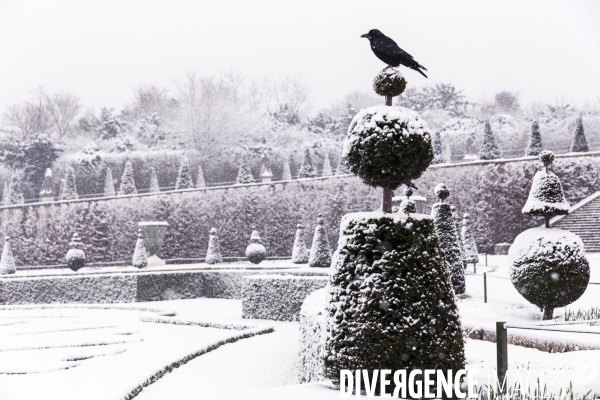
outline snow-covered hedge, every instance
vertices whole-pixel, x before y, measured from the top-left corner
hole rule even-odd
[[[242,296],[242,317],[250,319],[264,319],[284,321],[297,321],[299,316],[301,306],[307,295],[318,289],[324,288],[328,282],[328,276],[303,276],[281,275],[256,275],[243,277]]]
[[[298,383],[304,383],[321,381],[325,380],[323,356],[325,305],[328,291],[324,288],[315,291],[306,297],[302,305],[299,318],[300,338],[300,344],[298,370]]]

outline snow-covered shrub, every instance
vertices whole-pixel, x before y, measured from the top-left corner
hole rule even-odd
[[[441,140],[441,136],[439,132],[434,132],[432,142],[432,146],[434,157],[432,164],[443,164],[449,161],[445,158],[444,149]]]
[[[242,317],[250,319],[265,319],[283,321],[297,321],[302,303],[307,296],[314,291],[325,287],[328,282],[328,276],[303,276],[281,275],[258,275],[254,276],[245,276],[242,281]]]
[[[312,178],[318,176],[318,172],[316,167],[313,161],[313,156],[311,152],[309,147],[306,147],[304,151],[303,156],[302,162],[299,168],[298,178]]]
[[[10,184],[8,185],[7,196],[7,203],[5,204],[12,205],[17,205],[24,204],[24,197],[21,186],[20,179],[17,175],[13,175]]]
[[[570,147],[570,152],[589,152],[589,146],[585,134],[581,114],[577,119]]]
[[[480,159],[485,160],[491,160],[499,158],[502,156],[500,151],[497,145],[493,134],[491,128],[489,120],[486,120],[484,127],[483,143],[480,150],[478,154]]]
[[[451,212],[453,216],[454,220],[454,226],[456,231],[461,258],[463,260],[463,264],[466,269],[466,264],[464,247],[463,245],[461,233],[462,222],[460,217],[456,210],[456,206],[451,206]]]
[[[106,171],[104,188],[103,192],[103,196],[106,197],[112,197],[116,195],[114,185],[111,168],[107,167]]]
[[[332,174],[331,166],[329,156],[326,152],[325,156],[323,166],[322,176],[324,177],[333,175]]]
[[[194,186],[198,189],[204,188],[206,187],[202,165],[200,165],[198,166],[197,177],[196,186]]]
[[[155,167],[152,167],[151,170],[150,185],[148,193],[156,193],[160,192],[160,188],[156,171]]]
[[[313,292],[306,297],[301,307],[299,316],[300,344],[298,368],[298,383],[303,383],[323,381],[326,379],[324,375],[323,350],[325,335],[325,313],[327,289],[323,288]]]
[[[285,157],[284,161],[281,180],[285,181],[290,180],[292,180],[292,177],[290,169],[289,158]]]
[[[69,249],[65,257],[67,265],[71,270],[76,271],[84,267],[86,258],[83,249],[82,250],[83,245],[81,239],[75,231],[72,236],[71,240],[69,244]]]
[[[258,231],[254,230],[253,231],[250,239],[251,243],[247,246],[245,254],[247,258],[250,262],[254,264],[258,264],[266,259],[266,251],[265,247],[261,243],[261,239]]]
[[[73,167],[70,167],[67,172],[65,179],[65,185],[62,192],[61,196],[61,200],[73,200],[79,198],[77,191],[75,171]]]
[[[449,276],[434,230],[433,222],[430,217],[418,214],[407,215],[376,213],[359,213],[345,215],[341,222],[339,246],[333,258],[326,317],[325,376],[338,385],[341,369],[389,369],[393,370],[436,369],[463,369],[465,364],[464,347],[459,317]]]
[[[396,69],[390,66],[387,66],[373,79],[373,90],[379,95],[385,97],[396,97],[403,93],[406,88],[407,82],[401,73]]]
[[[319,268],[329,268],[331,265],[331,251],[325,229],[323,225],[323,219],[319,216],[315,230],[308,262],[310,267]]]
[[[138,229],[138,234],[134,251],[132,259],[132,266],[140,269],[145,268],[148,264],[148,257],[144,242],[143,234],[141,229]]]
[[[543,146],[541,136],[539,129],[539,125],[537,121],[533,121],[531,128],[531,136],[526,154],[528,156],[538,156],[541,152],[543,150]]]
[[[181,161],[180,167],[176,183],[175,189],[178,190],[185,189],[189,189],[194,187],[188,158],[184,157]]]
[[[243,184],[254,183],[254,178],[252,174],[248,160],[248,156],[247,152],[243,152],[240,159],[238,172],[237,179],[237,184]]]
[[[15,263],[12,252],[10,242],[10,237],[5,235],[2,254],[0,260],[0,275],[11,274],[16,273]]]
[[[580,238],[573,233],[561,229],[541,228],[532,228],[521,233],[515,240],[509,251],[509,256],[512,262],[511,273],[511,280],[514,286],[525,299],[544,310],[544,320],[552,319],[554,308],[563,307],[577,300],[586,290],[590,276],[589,262],[586,258],[583,244]]]
[[[463,219],[461,234],[461,238],[463,246],[464,252],[464,258],[467,263],[471,263],[476,264],[478,261],[478,251],[476,243],[473,234],[470,223],[470,217],[468,213],[465,213]]]
[[[459,245],[459,239],[454,222],[454,217],[452,213],[451,207],[448,203],[444,203],[444,199],[448,197],[449,191],[445,185],[442,183],[436,186],[435,194],[440,198],[441,202],[433,204],[432,209],[432,215],[434,224],[435,232],[438,238],[438,242],[444,254],[444,259],[449,272],[452,285],[456,294],[463,294],[465,290],[464,264]]]
[[[412,188],[408,187],[406,187],[404,191],[405,197],[401,202],[399,207],[399,211],[400,213],[408,215],[412,213],[416,213],[417,211],[416,203],[413,199],[409,198],[412,196],[413,192]]]
[[[296,264],[304,264],[309,262],[309,253],[306,247],[304,237],[304,225],[298,224],[295,236],[292,253],[291,261]]]
[[[137,194],[137,191],[134,179],[132,163],[129,159],[126,163],[122,177],[118,194],[120,195],[124,195]]]
[[[208,264],[214,264],[219,263],[223,261],[222,259],[219,240],[216,228],[211,228],[210,233],[209,241],[205,261]]]

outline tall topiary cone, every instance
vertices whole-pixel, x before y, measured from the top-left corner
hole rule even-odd
[[[160,188],[157,175],[156,170],[153,166],[151,170],[150,184],[149,189],[149,193],[156,193],[160,192]]]
[[[435,187],[434,192],[436,196],[440,199],[440,202],[432,205],[432,214],[435,230],[440,247],[444,252],[444,259],[450,275],[452,286],[456,294],[461,294],[465,293],[466,288],[465,284],[464,265],[459,243],[460,242],[454,222],[454,217],[450,205],[444,202],[450,193],[446,185],[441,183]]]
[[[577,119],[570,147],[570,152],[589,152],[589,146],[585,134],[581,114]]]
[[[552,216],[568,214],[569,205],[564,197],[560,181],[548,168],[554,159],[552,152],[544,151],[539,156],[545,168],[536,173],[527,202],[522,213],[529,215],[541,215],[545,217],[545,227],[528,229],[517,236],[509,251],[509,256],[512,262],[511,279],[514,286],[525,299],[543,309],[543,320],[551,320],[555,308],[565,306],[577,300],[585,291],[589,282],[590,274],[589,262],[586,258],[583,243],[579,237],[573,233],[565,230],[550,228],[549,221]]]
[[[529,144],[526,155],[529,156],[539,156],[543,148],[541,136],[539,129],[539,125],[537,121],[532,122],[532,129],[531,136]]]
[[[461,233],[461,238],[463,246],[464,254],[464,258],[467,263],[471,263],[476,264],[478,261],[478,251],[476,243],[473,235],[472,230],[470,223],[470,217],[468,213],[465,213],[463,219]]]
[[[485,120],[484,133],[482,146],[478,155],[480,159],[485,160],[493,160],[501,157],[501,153],[497,145],[493,134],[491,128],[489,120]]]
[[[253,231],[250,239],[251,243],[247,246],[245,254],[247,258],[250,262],[254,264],[258,264],[266,259],[266,248],[262,245],[260,236],[257,230],[254,230],[253,226]]]
[[[13,274],[17,271],[16,270],[15,263],[10,244],[10,236],[5,236],[4,244],[2,254],[0,260],[0,275]]]
[[[72,236],[66,256],[66,261],[67,265],[71,270],[76,271],[82,268],[85,264],[85,255],[82,249],[83,245],[79,236],[75,231]]]
[[[206,186],[205,180],[204,177],[203,170],[201,165],[199,165],[198,168],[197,176],[196,187],[198,189],[205,188]]]
[[[194,187],[192,176],[189,164],[189,160],[187,157],[183,157],[180,164],[180,167],[176,182],[176,190],[190,189]]]
[[[206,263],[211,264],[221,263],[223,261],[221,253],[219,240],[216,228],[211,228],[206,258]]]
[[[141,269],[147,267],[148,263],[148,257],[146,248],[144,242],[143,234],[141,229],[138,229],[137,239],[132,259],[132,266]]]
[[[295,237],[292,253],[291,261],[296,264],[304,264],[309,262],[309,254],[305,244],[304,235],[304,226],[298,223]]]
[[[127,161],[122,176],[119,190],[118,195],[126,195],[137,194],[137,190],[135,184],[133,169],[131,161]]]
[[[329,268],[331,265],[331,251],[323,222],[324,222],[320,215],[317,219],[317,225],[316,225],[309,257],[309,266],[316,268]]]
[[[105,178],[105,182],[103,192],[103,196],[106,197],[112,197],[116,195],[114,185],[111,168],[107,167]]]
[[[365,369],[371,372],[384,369],[396,370],[435,369],[463,369],[465,364],[464,347],[460,322],[448,271],[435,234],[433,221],[430,216],[413,213],[392,213],[391,191],[418,178],[434,159],[428,126],[416,112],[400,107],[376,106],[360,111],[351,122],[344,145],[344,157],[349,168],[369,186],[384,188],[382,211],[347,214],[342,218],[338,245],[331,266],[328,302],[325,316],[324,375],[336,385],[340,383],[340,371]],[[386,103],[391,104],[391,97],[386,95]]]

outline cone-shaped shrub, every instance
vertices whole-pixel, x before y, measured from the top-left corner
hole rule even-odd
[[[329,268],[331,265],[331,251],[322,218],[318,217],[311,248],[309,258],[309,266],[317,268]]]
[[[103,196],[106,197],[111,197],[116,195],[115,191],[113,179],[112,172],[110,167],[107,167],[105,178],[105,182],[103,192]]]
[[[20,179],[14,174],[8,187],[8,204],[13,205],[17,205],[24,204],[24,198],[23,193],[21,188]]]
[[[76,182],[75,171],[73,167],[68,167],[67,172],[65,179],[65,184],[61,200],[71,200],[78,199],[78,196]]]
[[[207,252],[206,259],[205,258],[206,263],[211,264],[221,263],[223,261],[221,253],[219,240],[216,228],[211,228]]]
[[[257,230],[253,230],[250,240],[252,242],[247,246],[246,251],[246,256],[249,261],[254,264],[258,264],[266,259],[266,251],[265,247],[261,243],[261,239]]]
[[[191,173],[189,163],[189,159],[185,156],[181,161],[180,167],[178,175],[176,182],[176,190],[190,189],[194,187]]]
[[[146,249],[144,242],[143,234],[141,229],[138,229],[137,239],[132,259],[132,266],[140,269],[145,268],[148,264],[148,257]]]
[[[412,213],[416,213],[417,211],[416,205],[415,201],[410,198],[413,194],[413,190],[409,187],[405,188],[404,193],[406,197],[401,203],[399,207],[399,209],[400,213],[408,215]]]
[[[572,142],[571,140],[570,152],[589,152],[589,146],[585,134],[581,115],[577,119],[574,132]]]
[[[461,219],[454,206],[451,206],[451,211],[453,215],[454,219],[454,223],[458,240],[459,247],[461,255],[461,259],[463,260],[463,264],[466,270],[467,264],[465,258],[465,253],[463,244],[462,240],[461,231],[462,223]]]
[[[284,160],[282,175],[281,180],[285,181],[288,180],[292,180],[292,177],[289,162],[289,158],[286,157]]]
[[[484,129],[484,133],[482,146],[478,155],[480,159],[485,160],[492,160],[497,159],[501,157],[501,153],[497,145],[493,134],[490,125],[489,120],[486,120]]]
[[[306,147],[304,151],[303,160],[298,173],[298,178],[312,178],[318,176],[318,172],[314,164],[312,154],[310,148]]]
[[[437,185],[434,191],[440,202],[432,205],[432,215],[434,223],[435,232],[437,236],[439,245],[443,251],[445,263],[449,273],[452,285],[456,294],[461,294],[465,293],[465,286],[464,265],[459,245],[459,240],[454,222],[454,217],[450,205],[443,202],[449,195],[449,191],[445,184],[442,183]]]
[[[0,275],[11,274],[16,272],[15,262],[13,256],[10,244],[10,237],[6,235],[4,243],[2,254],[0,260]]]
[[[461,239],[463,244],[464,254],[465,259],[466,263],[471,263],[476,264],[478,261],[478,251],[477,246],[475,240],[473,236],[472,229],[470,225],[470,217],[468,213],[465,213],[463,219],[461,234]]]
[[[85,255],[83,249],[82,250],[83,245],[79,236],[76,231],[72,236],[66,256],[66,261],[67,265],[71,270],[76,271],[83,267],[85,264]]]
[[[153,166],[151,169],[150,185],[149,188],[149,193],[156,193],[160,192],[160,188],[157,175],[156,170]]]
[[[296,264],[304,264],[309,262],[309,253],[306,247],[304,237],[304,226],[298,223],[295,237],[292,253],[291,261]]]
[[[118,195],[126,195],[137,194],[133,172],[133,169],[131,161],[127,161],[124,170],[121,180],[119,191]]]
[[[529,144],[526,155],[529,156],[539,156],[543,148],[541,136],[539,129],[539,125],[537,121],[534,121],[532,124],[531,136]]]
[[[196,188],[198,189],[205,188],[206,186],[204,177],[203,170],[201,165],[199,165],[197,175]]]
[[[246,152],[243,152],[241,156],[240,161],[237,178],[237,184],[245,184],[254,183],[254,178],[251,171],[248,159],[248,156]]]
[[[324,177],[331,176],[332,174],[331,166],[329,156],[326,152],[324,159],[323,169],[322,176]]]
[[[444,156],[443,146],[442,145],[440,132],[435,132],[433,135],[432,146],[434,157],[432,164],[442,164],[447,162],[447,161]]]

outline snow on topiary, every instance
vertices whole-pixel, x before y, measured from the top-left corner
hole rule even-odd
[[[156,170],[153,166],[151,169],[150,185],[149,188],[149,193],[156,193],[160,192],[160,188],[157,175]]]
[[[298,174],[298,178],[312,178],[318,176],[318,172],[314,164],[313,159],[312,152],[311,154],[310,148],[306,147],[304,151],[303,158]]]
[[[211,228],[209,239],[207,252],[205,262],[209,264],[214,264],[223,262],[221,253],[219,240],[216,228]]]
[[[324,177],[331,176],[332,174],[331,166],[329,157],[328,153],[326,153],[324,159],[323,169],[322,176]]]
[[[461,294],[465,293],[465,287],[464,264],[459,245],[459,239],[454,222],[454,217],[450,205],[443,202],[449,195],[449,191],[445,184],[441,183],[435,187],[434,191],[437,197],[440,198],[440,202],[433,204],[431,214],[433,218],[435,231],[440,247],[444,253],[444,259],[449,272],[452,285],[456,294]]]
[[[105,182],[103,192],[103,196],[106,197],[112,197],[116,195],[114,185],[111,168],[107,167],[105,178]]]
[[[206,186],[203,171],[201,164],[198,167],[197,177],[196,186],[197,189],[205,188]]]
[[[586,290],[590,276],[589,262],[586,258],[583,244],[580,238],[573,233],[561,229],[533,228],[523,232],[516,237],[509,251],[509,257],[512,263],[511,272],[511,281],[519,293],[530,302],[544,310],[543,320],[552,319],[554,308],[567,306],[579,298]]]
[[[248,159],[248,154],[244,151],[241,156],[238,171],[237,180],[237,184],[243,184],[254,183],[254,178],[251,171]]]
[[[406,187],[404,191],[404,193],[406,197],[405,199],[401,201],[399,208],[400,213],[408,215],[412,213],[416,213],[417,211],[416,205],[415,201],[410,198],[412,196],[413,192],[412,188],[410,187]]]
[[[554,159],[553,153],[549,151],[543,151],[540,155],[540,159],[545,168],[535,173],[532,186],[526,203],[522,210],[523,214],[535,216],[543,216],[545,220],[545,226],[549,228],[550,218],[557,215],[565,215],[569,213],[570,206],[564,195],[560,181],[556,175],[548,170]]]
[[[23,193],[21,187],[21,181],[19,177],[15,175],[13,175],[10,183],[8,187],[7,195],[8,199],[8,205],[17,205],[24,204],[24,198]]]
[[[304,237],[304,225],[298,224],[295,236],[292,253],[291,262],[297,264],[304,264],[309,262],[309,253],[306,247]]]
[[[317,223],[314,234],[308,262],[310,267],[319,268],[329,268],[331,265],[331,251],[323,222],[324,222],[320,215],[317,219]]]
[[[288,180],[292,180],[292,176],[291,174],[289,162],[289,158],[287,157],[284,159],[283,168],[281,180],[285,181]]]
[[[145,268],[148,264],[148,257],[146,249],[144,242],[143,234],[141,229],[138,229],[137,239],[132,259],[132,266],[140,269]]]
[[[531,136],[526,155],[529,156],[539,156],[543,148],[541,136],[539,129],[539,125],[537,121],[533,121],[531,131]]]
[[[379,105],[367,108],[359,112],[351,122],[344,144],[343,156],[351,172],[359,176],[368,186],[384,188],[383,207],[384,212],[392,212],[392,190],[421,176],[433,159],[433,154],[429,129],[426,124],[417,113],[406,108]]]
[[[581,114],[577,119],[570,147],[570,152],[589,152],[589,146],[585,134]]]
[[[327,287],[315,291],[308,295],[304,300],[301,307],[299,317],[300,343],[298,366],[298,383],[318,382],[326,380],[324,374],[323,357],[322,357],[325,338],[325,310],[327,298]]]
[[[501,157],[501,153],[497,145],[494,137],[492,132],[489,120],[486,120],[484,127],[483,143],[480,150],[478,154],[481,160],[492,160],[497,159]]]
[[[40,199],[43,201],[47,199],[53,202],[54,198],[53,194],[54,190],[52,171],[51,168],[46,168],[44,176],[44,180],[41,188],[39,194]]]
[[[176,181],[176,185],[175,189],[177,190],[190,189],[194,187],[191,173],[189,164],[189,160],[187,157],[183,157],[180,163],[180,167]]]
[[[253,230],[250,240],[251,242],[247,247],[245,253],[247,258],[250,262],[254,264],[258,264],[266,259],[266,251],[265,247],[261,243],[261,239],[257,230]]]
[[[439,131],[433,134],[432,146],[434,157],[432,164],[442,164],[447,163],[444,153],[444,151],[441,140],[441,135]]]
[[[77,191],[75,171],[73,167],[68,167],[67,172],[65,179],[65,185],[62,194],[61,200],[71,200],[78,199],[78,195]]]
[[[132,164],[129,159],[126,163],[122,177],[119,190],[118,195],[126,195],[137,194],[137,190],[135,184]]]
[[[76,271],[83,267],[85,263],[85,255],[82,249],[83,245],[79,236],[75,231],[72,236],[71,240],[69,244],[69,249],[65,257],[67,265],[71,270]]]
[[[411,371],[417,369],[463,369],[465,364],[464,347],[460,321],[448,272],[435,234],[432,217],[419,214],[404,215],[373,212],[344,215],[341,223],[339,245],[333,258],[326,315],[325,360],[325,376],[338,386],[341,369],[365,369],[370,371],[384,369]]]
[[[461,234],[461,238],[463,246],[464,252],[464,258],[467,263],[471,263],[476,264],[478,261],[478,252],[476,243],[473,236],[472,231],[470,224],[470,217],[468,213],[465,213],[463,219]]]
[[[0,275],[13,274],[17,271],[16,270],[15,263],[10,244],[10,236],[5,236],[4,244],[2,254],[0,260]]]
[[[387,66],[373,79],[373,90],[379,95],[385,97],[396,97],[403,93],[406,87],[407,83],[401,72],[390,66]]]
[[[461,258],[463,259],[463,263],[466,269],[466,265],[464,248],[462,240],[461,231],[461,220],[454,206],[451,206],[451,211],[454,217],[454,221],[455,227],[457,234],[458,242],[461,254]]]

